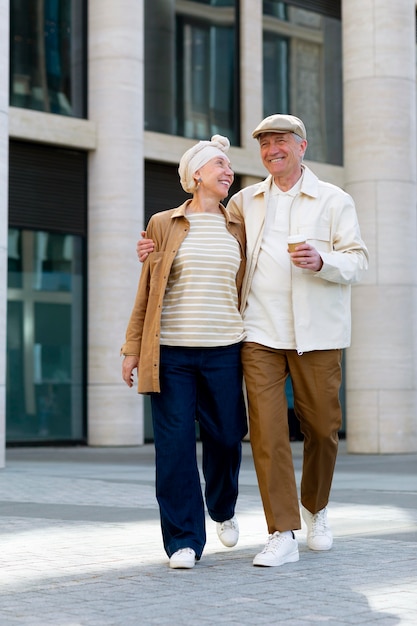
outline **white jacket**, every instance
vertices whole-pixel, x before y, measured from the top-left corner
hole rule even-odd
[[[361,235],[353,199],[339,187],[322,181],[307,167],[303,165],[304,173],[301,188],[292,205],[290,219],[290,234],[304,234],[308,242],[319,251],[323,261],[322,269],[318,272],[298,268],[291,264],[292,280],[292,301],[295,330],[296,345],[299,352],[343,348],[350,346],[351,328],[351,285],[359,281],[368,266],[368,252]],[[241,301],[244,310],[260,251],[272,178],[270,176],[262,182],[245,188],[233,196],[228,204],[228,210],[244,218],[247,240],[247,266],[242,288]]]

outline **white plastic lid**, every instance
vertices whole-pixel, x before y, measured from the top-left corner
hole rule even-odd
[[[297,235],[292,235],[288,236],[287,241],[287,243],[291,243],[294,244],[299,243],[303,243],[306,241],[306,237],[304,235],[300,234],[295,234]]]

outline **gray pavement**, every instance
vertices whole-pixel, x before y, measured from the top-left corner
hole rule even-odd
[[[249,447],[245,441],[237,512],[241,533],[237,547],[228,550],[217,539],[214,523],[207,519],[207,545],[201,561],[191,570],[170,570],[162,546],[157,505],[154,494],[154,454],[152,445],[135,448],[31,448],[7,449],[7,468],[0,471],[0,626],[120,626],[164,624],[282,624],[292,626],[322,623],[333,625],[369,624],[388,625],[417,625],[417,455],[348,455],[342,441],[335,476],[328,515],[336,538],[331,552],[314,553],[305,546],[305,528],[297,532],[301,561],[276,568],[253,568],[251,559],[264,545],[267,534]],[[301,470],[302,443],[292,443],[298,484]]]

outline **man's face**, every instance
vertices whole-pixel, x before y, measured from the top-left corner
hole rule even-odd
[[[296,139],[293,133],[274,133],[263,133],[260,137],[259,141],[261,157],[264,165],[270,174],[278,178],[292,177],[300,172],[300,165],[307,146],[307,140],[300,141]]]

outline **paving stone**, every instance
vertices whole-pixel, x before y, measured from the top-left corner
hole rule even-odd
[[[249,445],[245,441],[237,511],[240,527],[240,540],[236,547],[228,550],[219,543],[214,524],[207,516],[207,543],[202,559],[192,570],[170,570],[162,545],[158,510],[154,490],[154,452],[151,444],[136,448],[13,448],[6,451],[7,468],[0,470],[0,626],[110,626],[224,624],[244,625],[281,624],[290,626],[372,624],[383,626],[417,624],[417,455],[348,455],[342,441],[328,513],[335,537],[332,551],[314,554],[305,544],[305,527],[295,533],[299,541],[300,561],[277,568],[253,568],[252,559],[268,538]],[[301,475],[302,443],[292,443],[297,481]]]

